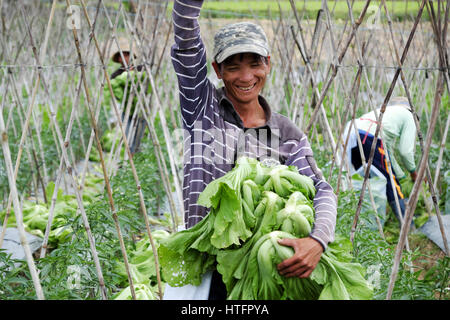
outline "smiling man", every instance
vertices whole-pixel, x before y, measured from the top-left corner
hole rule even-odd
[[[207,215],[208,209],[197,204],[197,198],[209,182],[222,176],[232,169],[238,156],[243,155],[253,157],[259,160],[296,166],[300,173],[313,179],[317,191],[314,200],[314,207],[316,214],[315,223],[309,237],[298,239],[282,239],[280,243],[294,248],[296,254],[278,265],[279,272],[286,277],[309,277],[319,261],[322,253],[334,238],[337,199],[330,185],[324,180],[321,172],[317,167],[306,135],[293,124],[287,117],[272,111],[268,102],[260,95],[271,69],[270,51],[266,35],[261,27],[253,23],[243,22],[227,25],[216,32],[214,39],[213,68],[219,79],[223,80],[224,87],[216,88],[207,77],[207,67],[206,50],[201,38],[198,20],[203,0],[174,0],[173,17],[175,40],[171,53],[174,67],[179,82],[180,106],[185,134],[184,145],[184,176],[183,185],[184,215],[186,228],[192,227]],[[213,273],[209,299],[225,299],[227,294],[219,273]]]
[[[270,71],[270,57],[261,56],[255,53],[245,52],[229,56],[224,62],[219,62],[217,58],[212,64],[218,78],[223,80],[225,87],[225,94],[232,104],[243,122],[245,128],[253,128],[263,126],[266,122],[266,116],[264,110],[260,104],[258,97],[266,81],[267,76]],[[237,28],[243,26],[251,26],[251,24],[241,24],[231,26]]]

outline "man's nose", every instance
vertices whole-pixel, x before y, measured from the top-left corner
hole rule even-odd
[[[240,80],[243,81],[250,81],[252,80],[254,76],[252,71],[251,68],[247,67],[242,67],[240,71]]]

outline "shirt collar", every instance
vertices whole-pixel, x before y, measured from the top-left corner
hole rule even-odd
[[[217,97],[219,105],[220,114],[224,119],[226,121],[238,126],[240,128],[245,129],[249,129],[244,127],[243,122],[239,115],[236,111],[232,103],[226,95],[225,91],[225,87],[220,87],[222,88],[217,89]],[[266,124],[260,127],[251,129],[257,129],[269,127],[271,129],[279,129],[272,117],[272,112],[270,107],[268,103],[265,98],[260,95],[258,96],[259,102],[263,109],[266,117]]]

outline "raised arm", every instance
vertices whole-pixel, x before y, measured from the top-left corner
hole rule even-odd
[[[174,5],[172,14],[173,20],[175,44],[173,45],[171,50],[172,62],[179,82],[180,104],[184,123],[189,127],[194,123],[206,102],[208,86],[206,51],[200,35],[200,28],[198,20],[203,0],[174,0]]]

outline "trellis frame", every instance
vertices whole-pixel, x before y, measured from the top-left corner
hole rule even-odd
[[[296,107],[293,116],[300,113],[297,111],[308,106],[307,97],[302,90],[311,82],[313,89],[313,98],[312,108],[309,109],[310,115],[309,121],[305,128],[305,132],[309,134],[310,139],[318,138],[319,134],[322,130],[328,134],[329,142],[334,141],[334,137],[331,131],[325,112],[323,102],[327,97],[328,91],[333,84],[336,93],[337,84],[335,78],[339,79],[340,85],[344,88],[347,83],[349,92],[346,97],[348,101],[347,107],[352,106],[353,99],[353,109],[356,111],[361,102],[358,96],[359,88],[353,93],[354,84],[363,76],[366,84],[369,88],[369,100],[370,108],[374,110],[373,96],[370,96],[371,92],[379,90],[380,85],[375,84],[375,89],[371,88],[372,83],[367,72],[368,66],[365,59],[364,44],[361,46],[358,39],[360,31],[358,28],[363,22],[364,15],[370,4],[370,0],[367,1],[358,19],[354,21],[352,15],[352,4],[347,0],[347,4],[349,9],[349,18],[346,23],[350,23],[351,27],[350,34],[345,35],[346,28],[342,31],[338,43],[334,43],[336,30],[332,30],[330,18],[330,13],[326,5],[324,12],[326,21],[323,25],[327,28],[321,33],[320,31],[314,35],[316,43],[320,38],[322,41],[316,44],[322,49],[318,51],[314,50],[308,53],[313,53],[312,57],[309,57],[304,49],[303,55],[303,59],[306,63],[307,69],[307,74],[302,78],[303,88],[296,88],[292,97],[292,106]],[[441,0],[437,3],[438,13],[434,12],[433,1],[422,0],[420,12],[412,29],[405,49],[401,58],[399,57],[398,50],[394,40],[394,36],[388,9],[384,0],[381,0],[380,7],[383,7],[388,19],[389,34],[392,41],[392,46],[389,52],[396,65],[396,72],[394,78],[388,91],[384,98],[381,115],[379,120],[381,121],[384,110],[394,90],[398,77],[400,77],[402,84],[414,113],[416,113],[415,107],[412,96],[413,88],[409,84],[412,80],[408,78],[404,71],[404,63],[407,56],[408,50],[417,27],[423,27],[420,24],[423,10],[428,10],[435,39],[439,61],[439,78],[437,82],[434,103],[431,116],[432,125],[436,120],[436,112],[440,109],[442,91],[445,87],[449,94],[449,72],[444,70],[449,70],[448,61],[446,57],[447,52],[446,43],[449,8],[449,1],[446,2],[445,11],[441,12],[443,7]],[[125,25],[130,41],[137,41],[140,45],[137,50],[144,56],[145,71],[149,74],[149,80],[155,89],[154,94],[150,97],[142,93],[142,88],[145,88],[145,84],[131,82],[130,85],[134,94],[138,96],[139,106],[134,115],[135,118],[138,111],[142,111],[148,122],[151,135],[159,156],[162,155],[153,125],[154,120],[157,112],[162,116],[165,107],[159,93],[165,91],[160,89],[160,83],[157,82],[156,76],[163,60],[164,52],[161,55],[156,70],[151,68],[156,57],[156,50],[150,52],[151,56],[145,54],[146,47],[142,45],[145,36],[142,28],[137,28],[139,20],[143,27],[148,27],[147,22],[147,16],[143,17],[142,13],[149,3],[145,2],[145,6],[143,10],[142,2],[138,2],[136,18],[133,23],[127,16],[122,7],[122,1],[119,2],[119,13],[116,17],[115,23],[112,28],[113,32],[112,37],[116,42],[115,30],[119,20],[119,14],[126,20]],[[37,51],[37,47],[33,40],[32,34],[30,28],[32,19],[27,18],[25,13],[22,8],[22,18],[28,31],[23,40],[22,46],[28,38],[30,48],[34,49],[34,53],[33,58],[36,60],[35,79],[31,92],[32,99],[29,105],[23,126],[19,157],[16,160],[16,166],[12,169],[12,162],[8,164],[8,172],[9,184],[11,189],[8,204],[9,208],[12,203],[16,211],[20,217],[20,206],[19,195],[14,190],[17,177],[17,172],[13,171],[19,169],[21,160],[21,153],[24,147],[26,152],[29,145],[25,145],[26,139],[31,140],[27,135],[31,134],[32,128],[29,128],[29,122],[32,116],[34,117],[34,98],[39,91],[39,83],[44,80],[44,93],[51,100],[52,96],[48,91],[46,80],[42,73],[42,65],[47,54],[47,45],[50,33],[50,28],[55,10],[55,0],[51,9],[43,44],[39,47],[40,51],[38,55]],[[445,247],[447,244],[445,232],[442,227],[436,192],[436,185],[440,168],[441,160],[438,163],[437,170],[434,179],[432,179],[430,169],[426,160],[430,151],[429,144],[424,145],[422,135],[418,121],[415,118],[418,131],[423,160],[420,163],[419,171],[421,179],[418,179],[414,185],[413,189],[416,193],[421,187],[423,178],[426,174],[427,180],[434,183],[429,183],[433,202],[438,218]],[[71,127],[74,121],[79,121],[76,112],[70,115],[69,126],[66,132],[66,137],[63,139],[56,122],[52,122],[52,128],[60,157],[60,169],[56,179],[58,187],[65,177],[62,170],[69,170],[74,161],[69,139]],[[171,193],[171,187],[174,187],[179,198],[181,181],[177,181],[178,173],[178,168],[176,162],[176,154],[173,147],[169,146],[171,155],[169,159],[170,163],[170,170],[175,179],[175,183],[170,186],[169,171],[165,165],[165,160],[160,157],[158,163],[166,193],[168,197],[172,213],[176,210],[174,200]],[[321,53],[327,39],[329,40],[331,46],[336,45],[336,52],[341,54],[335,55],[325,65],[330,66],[326,84],[320,93],[312,76],[313,72],[321,67],[320,60]],[[111,85],[109,79],[109,75],[106,70],[106,64],[102,57],[103,52],[100,48],[97,39],[98,33],[94,32],[95,22],[99,14],[101,6],[106,10],[104,2],[99,0],[97,7],[95,19],[93,25],[89,20],[88,10],[83,0],[80,2],[83,9],[84,18],[88,23],[91,36],[95,43],[94,56],[101,59],[101,65],[104,72],[103,79],[112,94]],[[358,61],[357,65],[359,69],[353,80],[346,79],[346,75],[338,71],[342,70],[344,61],[347,56],[347,50],[351,48],[351,44],[356,44],[355,49]],[[395,281],[396,273],[401,256],[402,251],[406,242],[407,244],[408,223],[403,223],[401,230],[401,234],[397,248],[393,271],[391,275],[390,290],[387,298],[390,299]],[[108,179],[112,173],[107,173],[101,149],[99,145],[99,140],[98,133],[94,129],[90,139],[86,151],[86,160],[88,157],[94,140],[102,158],[103,172],[105,179],[113,216],[116,218],[114,207],[112,200],[111,188],[108,185]],[[119,121],[120,132],[128,154],[128,158],[134,178],[136,182],[136,187],[139,192],[141,208],[144,217],[147,217],[145,205],[143,207],[144,197],[140,188],[139,178],[134,167],[132,156],[130,152],[127,139],[120,118]],[[337,165],[342,173],[342,171],[345,160],[345,151],[341,154],[338,153],[339,145],[344,142],[340,140],[340,134],[343,130],[343,124],[342,120],[348,120],[345,115],[341,119],[339,134],[336,145],[332,145],[331,152],[337,156],[332,159],[332,166]],[[368,178],[369,170],[372,162],[374,146],[372,145],[371,155],[368,160],[360,200],[356,209],[354,224],[350,236],[353,239],[362,203],[364,193]],[[293,9],[294,17],[283,17],[284,21],[280,21],[274,29],[276,34],[281,26],[283,29],[287,20],[290,19],[296,22],[300,31],[299,35],[302,42],[297,47],[307,49],[306,42],[301,31],[300,20],[298,16],[294,1],[290,0]],[[296,60],[295,54],[291,53],[286,55],[280,55],[280,62],[286,66],[284,70],[286,74],[282,81],[293,78],[291,63]],[[80,79],[79,86],[75,92],[75,105],[78,105],[78,101],[81,91],[81,85],[84,84],[84,91],[87,97],[90,97],[88,84],[86,79]],[[282,48],[281,38],[284,41],[295,41],[295,34],[292,28],[292,37],[289,38],[289,32],[283,32],[283,36],[273,40],[274,47]],[[39,152],[31,148],[33,158],[30,154],[28,161],[32,163],[37,163],[37,160],[43,161],[43,147],[39,142]],[[418,198],[414,198],[407,206],[406,222],[410,221]],[[81,46],[77,45],[78,54],[79,56],[78,67],[83,71],[87,62],[83,60],[83,54]],[[93,127],[95,129],[101,107],[99,104],[97,109],[95,109],[96,114],[91,110],[91,119]],[[119,239],[124,257],[126,267],[128,272],[126,255],[120,233],[120,227],[117,220],[115,219]],[[155,20],[153,27],[153,39],[151,43],[155,40],[159,31],[159,22],[162,21],[161,16],[157,16],[160,21]],[[173,144],[167,130],[167,121],[164,119],[162,126],[165,136],[166,144]],[[447,117],[444,131],[442,136],[441,145],[445,145],[449,124],[449,118]],[[151,234],[150,223],[146,219],[146,227],[154,252],[156,252]],[[48,182],[47,172],[44,162],[42,181],[44,184]],[[99,98],[96,102],[100,104],[104,81],[98,88]],[[102,284],[101,269],[97,261],[97,270],[99,274],[99,284],[103,288]],[[35,285],[38,298],[43,298],[39,288],[39,284],[36,281]],[[318,112],[321,112],[322,118],[321,122],[317,123],[314,121]],[[31,270],[33,263],[33,258],[27,255],[27,261]],[[11,80],[13,87],[17,85],[18,80],[11,76],[7,81]],[[296,95],[305,99],[300,101],[300,106],[293,103],[300,100],[293,100]],[[4,139],[2,144],[5,154],[8,153],[7,143]],[[49,224],[46,231],[46,239],[48,239],[48,232],[51,225],[51,217],[49,219]],[[156,108],[148,110],[149,103],[153,101]],[[47,199],[54,206],[56,194],[54,193],[52,199]],[[169,34],[164,39],[164,49],[168,44]],[[117,115],[119,108],[114,100],[113,105]],[[7,122],[0,131],[6,132],[8,124]],[[89,230],[87,218],[85,218],[85,224],[88,234]],[[118,161],[117,157],[109,157],[111,162]],[[4,232],[6,228],[4,228],[0,238],[0,245],[3,239]],[[91,244],[91,249],[95,255],[95,244]],[[2,13],[3,1],[0,0],[0,13]],[[88,101],[88,106],[94,106],[94,101]],[[105,290],[102,288],[102,296],[106,300]],[[431,138],[431,133],[427,136],[427,144]],[[316,19],[315,24],[321,23],[321,19]],[[76,184],[73,173],[72,175],[72,183]],[[39,128],[35,127],[34,130],[39,135]],[[376,138],[379,134],[380,130],[377,126]],[[308,63],[311,58],[316,64],[312,64]],[[348,183],[350,179],[347,174],[345,178]],[[426,57],[424,52],[419,61]],[[87,167],[83,171],[82,177],[84,177]],[[445,17],[443,21],[441,20],[442,12]],[[442,159],[442,150],[439,155],[439,159]],[[36,172],[39,172],[39,167],[36,165]],[[74,33],[74,40],[77,44],[76,36]],[[70,6],[71,2],[67,0],[67,5]],[[4,96],[9,94],[8,88]],[[352,120],[354,119],[355,114],[353,111]],[[430,126],[430,132],[435,128]],[[175,227],[176,223],[175,217],[173,222]],[[14,63],[15,65],[18,55],[17,54]],[[450,254],[446,246],[447,255]],[[50,217],[52,216],[52,210],[50,210]],[[376,50],[373,45],[371,50]],[[324,0],[323,5],[328,4]],[[292,42],[292,48],[294,48],[294,42]],[[39,155],[42,159],[36,159]],[[158,283],[160,286],[160,280],[158,277]],[[383,82],[380,77],[379,83]],[[78,190],[82,191],[81,185]],[[134,292],[132,288],[132,293],[134,298]],[[170,24],[170,20],[165,22]],[[173,124],[175,119],[171,119]],[[45,254],[41,252],[41,257]],[[338,183],[342,182],[339,178]],[[45,253],[45,245],[43,249]],[[129,279],[131,279],[128,271]],[[3,115],[1,119],[3,122]],[[83,215],[83,208],[81,212]],[[132,280],[130,284],[132,287]],[[4,103],[6,99],[2,101]]]

